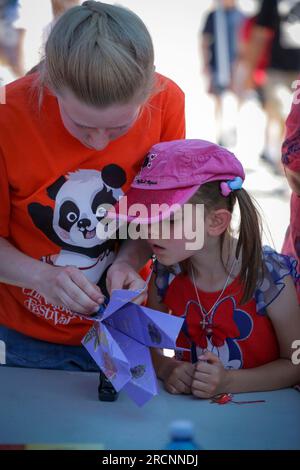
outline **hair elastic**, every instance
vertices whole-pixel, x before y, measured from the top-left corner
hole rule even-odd
[[[223,182],[220,184],[221,194],[225,197],[227,197],[232,191],[237,190],[242,188],[243,181],[241,177],[235,177],[234,179]]]

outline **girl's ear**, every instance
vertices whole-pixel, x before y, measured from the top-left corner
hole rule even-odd
[[[207,221],[207,233],[211,236],[219,236],[226,231],[230,224],[232,217],[232,215],[228,210],[224,209],[220,209],[216,210],[212,210],[207,216],[206,223]]]

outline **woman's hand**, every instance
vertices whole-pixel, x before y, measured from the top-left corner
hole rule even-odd
[[[210,352],[204,352],[206,353],[199,357],[199,360],[195,366],[195,371],[191,387],[193,395],[200,398],[210,398],[218,394],[227,392],[228,380],[228,371],[224,367],[219,358],[214,354]]]
[[[85,276],[78,268],[73,266],[61,267],[43,264],[39,277],[36,290],[43,295],[48,303],[65,307],[74,312],[88,315],[97,312],[100,304],[104,302],[104,297],[99,287],[88,280]]]
[[[123,261],[115,261],[108,270],[107,275],[106,283],[108,291],[110,295],[112,291],[117,289],[144,290],[138,297],[133,300],[135,303],[140,304],[146,300],[147,296],[147,291],[145,282],[139,274],[127,263]]]

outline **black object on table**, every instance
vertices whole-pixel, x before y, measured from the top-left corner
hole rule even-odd
[[[104,401],[109,402],[116,401],[118,397],[118,393],[115,389],[112,384],[106,377],[102,371],[100,371],[99,383],[98,390],[98,396],[100,401]]]
[[[100,401],[104,401],[109,402],[116,401],[118,397],[118,393],[115,389],[110,381],[106,378],[105,374],[101,371],[100,372],[99,381],[98,392],[98,396]],[[100,306],[98,312],[96,312],[97,315],[102,314],[103,314],[109,302],[109,298],[106,294],[105,297],[104,301]],[[102,285],[102,291],[104,291]]]

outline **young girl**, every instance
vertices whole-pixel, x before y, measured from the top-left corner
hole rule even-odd
[[[58,19],[46,43],[45,58],[35,72],[6,86],[6,103],[0,106],[0,339],[6,343],[6,365],[32,367],[98,369],[81,346],[81,341],[91,324],[73,313],[95,313],[102,301],[107,271],[109,288],[124,287],[137,288],[144,283],[137,273],[149,256],[149,247],[138,242],[124,243],[115,262],[115,241],[96,237],[96,226],[103,216],[96,210],[102,204],[115,202],[132,181],[148,149],[161,140],[179,139],[184,137],[184,95],[175,83],[155,72],[153,47],[150,35],[141,19],[125,8],[94,1],[85,1],[82,5],[71,9]]]
[[[287,256],[280,255],[268,247],[262,248],[259,217],[249,195],[242,187],[244,172],[240,162],[227,150],[209,142],[198,140],[185,140],[158,144],[152,147],[140,172],[126,195],[128,209],[135,203],[143,202],[148,216],[133,221],[140,223],[142,236],[146,238],[156,256],[155,277],[149,291],[149,306],[184,318],[184,324],[178,339],[178,347],[183,348],[172,358],[153,353],[154,363],[158,377],[163,380],[167,390],[172,393],[191,393],[197,397],[208,398],[220,393],[270,390],[288,386],[299,382],[300,367],[291,362],[293,340],[300,339],[300,312],[294,284],[297,280],[295,272],[296,262]],[[240,211],[240,222],[237,240],[233,236],[231,228],[232,212],[237,203]],[[204,247],[191,247],[191,233],[199,233],[204,230]],[[201,221],[197,220],[197,209],[199,204],[204,204],[204,216]],[[116,209],[119,217],[125,216],[129,213],[121,214],[121,202]],[[179,204],[184,210],[171,209],[173,204]],[[188,213],[186,203],[192,204],[192,211]],[[154,204],[168,204],[160,209]],[[165,228],[169,222],[170,237]]]

